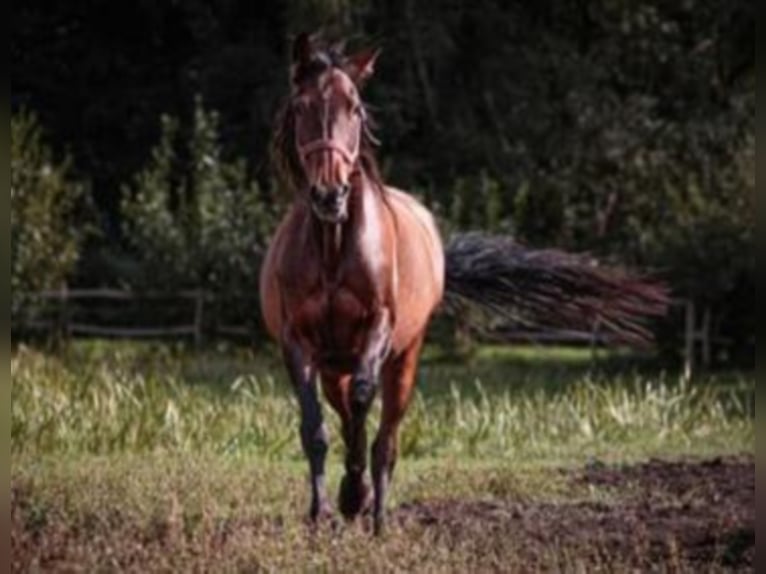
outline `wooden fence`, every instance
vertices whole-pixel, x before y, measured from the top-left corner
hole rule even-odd
[[[104,288],[100,289],[64,289],[39,293],[32,296],[49,309],[48,316],[25,321],[20,326],[26,330],[55,332],[67,337],[86,336],[112,338],[188,338],[200,345],[206,335],[221,335],[245,337],[253,335],[254,331],[252,326],[221,323],[217,320],[207,321],[206,314],[211,302],[216,301],[214,296],[202,290],[190,290],[171,294],[152,292],[136,292],[125,290]],[[104,302],[115,302],[146,303],[152,301],[165,301],[174,305],[187,304],[185,319],[176,323],[164,321],[154,325],[127,326],[123,325],[107,324],[103,321],[87,321],[77,318],[77,310],[89,307],[85,303]],[[49,303],[54,303],[56,309],[51,313]],[[113,316],[121,313],[117,311],[109,314]]]
[[[27,321],[21,325],[23,329],[58,333],[65,337],[75,337],[79,336],[113,338],[188,338],[198,345],[202,343],[206,336],[252,337],[255,333],[253,325],[221,323],[214,315],[211,305],[215,300],[214,296],[202,290],[191,290],[170,294],[166,293],[138,292],[108,288],[92,289],[65,289],[43,292],[33,296],[44,302],[53,302],[58,308],[51,316]],[[148,302],[153,300],[161,300],[187,305],[184,320],[173,324],[163,320],[160,324],[130,326],[107,324],[103,321],[85,321],[77,318],[76,309],[86,307],[86,302]],[[710,366],[712,359],[712,343],[721,341],[713,336],[713,319],[711,311],[708,307],[700,309],[692,301],[678,300],[673,305],[682,308],[684,320],[684,377],[690,378],[699,365],[706,368]],[[535,344],[578,344],[590,346],[594,351],[597,346],[610,343],[609,338],[596,327],[592,332],[561,330],[545,332],[507,329],[496,335],[504,341],[512,341]],[[254,315],[259,312],[253,309]]]
[[[95,289],[64,289],[44,292],[32,295],[49,309],[48,318],[38,318],[24,322],[22,327],[29,330],[56,332],[66,337],[86,336],[112,338],[189,338],[200,344],[207,335],[249,336],[253,334],[253,329],[245,325],[222,324],[216,321],[206,320],[211,303],[215,300],[214,296],[202,290],[191,290],[174,293],[142,292],[105,288]],[[89,307],[83,303],[108,302],[149,302],[153,300],[160,300],[177,304],[187,303],[185,319],[177,323],[169,323],[165,321],[158,325],[124,326],[105,324],[103,317],[95,322],[87,322],[77,318],[77,309]],[[596,328],[591,333],[571,330],[532,331],[516,328],[502,328],[493,333],[485,334],[486,338],[514,342],[540,344],[582,344],[586,345],[609,344],[610,339]],[[113,316],[127,313],[113,310],[108,315]],[[51,313],[51,302],[56,308]]]

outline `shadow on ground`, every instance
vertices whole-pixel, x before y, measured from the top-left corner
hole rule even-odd
[[[560,470],[562,480],[569,485],[560,499],[535,500],[516,495],[464,499],[428,498],[404,504],[392,511],[389,531],[382,540],[372,539],[366,519],[353,527],[336,523],[317,532],[285,516],[233,515],[209,520],[174,511],[147,524],[137,522],[127,513],[106,509],[98,516],[76,518],[64,507],[41,512],[33,494],[15,486],[12,490],[12,572],[86,570],[107,564],[119,571],[305,571],[309,564],[318,564],[330,571],[358,571],[358,567],[381,571],[673,571],[678,572],[753,571],[755,548],[755,464],[752,455],[696,461],[654,461],[632,466],[607,466],[596,462],[580,470]]]
[[[593,464],[572,478],[576,484],[604,491],[605,498],[615,495],[614,499],[602,502],[547,503],[501,500],[426,500],[404,505],[397,510],[396,518],[405,528],[414,524],[436,529],[450,543],[474,536],[484,538],[485,551],[492,551],[492,545],[514,544],[520,554],[519,561],[533,569],[537,566],[550,565],[550,549],[567,556],[576,556],[585,563],[601,563],[619,555],[622,564],[650,570],[662,564],[662,569],[682,566],[682,571],[697,566],[706,572],[709,567],[750,571],[754,564],[755,530],[755,465],[751,456],[695,462],[674,462],[652,461],[637,466],[613,467]]]

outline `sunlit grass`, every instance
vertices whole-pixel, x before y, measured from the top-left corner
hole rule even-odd
[[[12,356],[12,539],[17,569],[55,567],[81,570],[192,571],[513,571],[530,567],[522,561],[525,540],[505,536],[502,530],[485,532],[480,517],[466,522],[466,532],[415,524],[396,524],[385,539],[373,542],[363,527],[324,528],[308,537],[303,521],[308,503],[306,465],[298,441],[298,409],[275,352],[221,348],[192,353],[182,348],[98,343],[78,344],[55,356],[20,347]],[[611,505],[629,493],[579,484],[571,477],[585,466],[638,461],[651,457],[680,458],[754,452],[754,377],[733,374],[684,384],[676,376],[624,366],[620,375],[609,362],[594,364],[587,350],[482,348],[468,364],[450,362],[430,352],[421,368],[417,393],[402,429],[399,462],[389,499],[391,508],[426,500],[503,500],[565,505],[577,502]],[[551,542],[537,558],[543,571],[622,571],[633,567],[629,557]],[[342,470],[342,445],[336,416],[328,413],[332,438],[327,483],[334,498]],[[676,571],[697,572],[697,565],[680,560]],[[379,412],[371,414],[371,431]]]
[[[713,383],[685,384],[670,376],[627,375],[611,378],[585,373],[575,379],[557,378],[555,371],[537,385],[526,375],[502,385],[502,373],[517,374],[500,364],[487,374],[491,382],[487,386],[465,366],[425,365],[421,383],[403,428],[400,453],[407,459],[450,457],[478,459],[555,460],[591,456],[620,457],[720,449],[726,451],[749,450],[753,440],[754,382],[744,378],[721,389]],[[58,359],[23,348],[12,357],[12,453],[17,454],[104,454],[166,451],[201,452],[275,460],[299,460],[301,455],[297,437],[298,407],[280,370],[265,371],[256,361],[211,362],[153,354],[77,353]],[[333,426],[333,454],[341,450],[336,417],[327,415]],[[477,371],[492,369],[484,364]]]

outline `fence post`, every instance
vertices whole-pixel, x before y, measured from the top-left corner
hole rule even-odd
[[[598,362],[599,358],[598,347],[598,340],[600,335],[601,329],[601,317],[599,316],[594,323],[592,329],[591,329],[589,345],[590,349],[590,353],[591,367],[595,367]]]
[[[205,292],[202,290],[197,290],[195,294],[194,334],[195,345],[199,348],[203,342],[204,318],[204,312]]]
[[[69,294],[68,286],[65,282],[58,291],[59,309],[57,320],[56,333],[56,338],[62,341],[67,341],[70,337],[70,332],[69,325],[70,321]]]
[[[706,305],[703,316],[703,321],[700,334],[702,341],[702,363],[705,369],[709,368],[712,362],[711,343],[711,337],[710,333],[711,329],[712,314],[709,306]]]
[[[695,306],[693,300],[687,300],[685,306],[685,332],[684,366],[683,377],[686,382],[689,382],[693,376],[695,359]]]

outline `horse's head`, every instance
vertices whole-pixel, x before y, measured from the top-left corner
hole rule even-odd
[[[377,51],[365,51],[350,57],[343,57],[339,51],[317,49],[308,35],[302,34],[294,42],[291,74],[292,90],[286,113],[290,119],[294,152],[301,173],[301,186],[307,190],[313,212],[324,221],[335,223],[344,221],[347,217],[352,174],[358,169],[364,138],[368,136],[367,115],[359,93],[362,84],[372,73]]]

